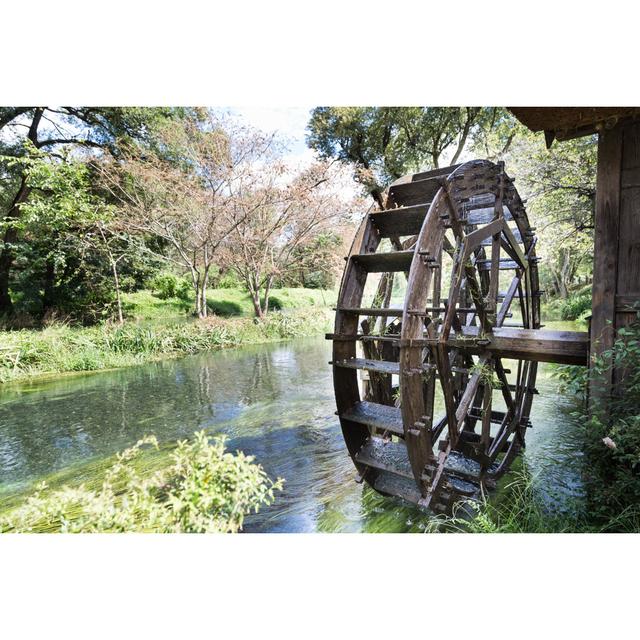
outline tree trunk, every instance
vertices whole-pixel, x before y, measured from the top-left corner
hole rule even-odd
[[[208,281],[208,277],[209,267],[206,267],[204,271],[202,279],[201,292],[201,302],[200,306],[201,312],[200,318],[206,318],[208,314],[207,299],[206,295],[207,293]]]
[[[6,228],[3,239],[3,247],[0,253],[0,315],[9,315],[13,310],[12,302],[9,291],[10,276],[14,258],[14,245],[18,238],[18,234],[17,230],[13,224],[19,217],[19,213],[20,205],[27,200],[30,190],[26,183],[26,177],[23,177],[20,187],[5,218]]]
[[[51,257],[48,257],[45,266],[45,273],[42,303],[43,301],[43,310],[45,313],[55,305],[55,264]]]
[[[269,276],[266,281],[264,298],[263,309],[263,315],[260,317],[266,317],[269,307],[269,300],[270,290],[272,282],[272,276]],[[258,300],[259,298],[259,291],[258,293]]]
[[[200,281],[200,276],[198,272],[192,267],[191,272],[192,283],[194,291],[194,307],[195,305],[194,314],[201,318],[201,304]]]
[[[117,264],[115,260],[111,259],[111,265],[114,278],[115,290],[116,294],[118,317],[118,321],[120,325],[124,325],[122,306],[121,295],[119,281],[119,277],[117,268]]]

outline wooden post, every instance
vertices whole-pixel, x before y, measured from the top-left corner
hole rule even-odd
[[[591,324],[591,358],[599,356],[613,346],[617,330],[635,317],[629,306],[640,299],[640,122],[628,120],[620,123],[611,129],[601,132],[599,138],[596,195],[592,315]],[[609,396],[616,379],[615,371],[608,371],[590,391],[590,399],[600,403]]]

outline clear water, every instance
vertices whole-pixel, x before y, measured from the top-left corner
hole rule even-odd
[[[200,428],[229,435],[228,447],[256,456],[270,476],[285,478],[285,488],[274,505],[249,518],[244,530],[277,532],[324,531],[401,531],[413,528],[425,516],[393,499],[383,498],[354,480],[355,472],[344,446],[335,409],[330,366],[330,345],[321,337],[203,354],[120,370],[7,387],[0,394],[0,492],[9,492],[52,472],[121,450],[151,432],[162,442],[187,437]],[[567,509],[580,494],[580,465],[576,429],[568,415],[573,401],[561,396],[548,366],[542,365],[538,380],[540,395],[535,398],[525,460],[536,479],[536,488],[552,508]]]

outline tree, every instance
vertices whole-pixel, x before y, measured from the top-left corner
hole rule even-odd
[[[347,202],[336,193],[334,181],[340,171],[339,167],[329,162],[318,162],[297,174],[290,177],[285,184],[286,167],[278,160],[255,167],[255,173],[251,180],[238,184],[230,211],[233,216],[237,216],[237,223],[226,244],[226,259],[244,282],[251,296],[257,318],[263,318],[268,312],[270,291],[275,279],[283,276],[291,266],[293,254],[309,239],[328,232],[331,226],[350,214],[354,203]]]
[[[121,151],[120,158],[97,163],[101,184],[117,203],[126,228],[132,233],[150,234],[160,239],[168,248],[160,256],[190,274],[194,290],[196,315],[207,317],[207,290],[211,273],[225,240],[263,201],[259,199],[249,202],[244,199],[273,151],[275,142],[273,137],[210,114],[206,120],[188,119],[162,129],[158,134],[159,152],[148,152],[143,158],[136,152]]]
[[[117,267],[125,258],[130,258],[132,251],[131,240],[120,232],[113,210],[92,188],[92,178],[90,164],[70,157],[65,150],[59,159],[50,157],[38,150],[31,148],[27,155],[12,161],[22,165],[31,197],[21,206],[21,218],[14,223],[16,228],[35,250],[28,274],[36,279],[40,262],[44,264],[42,308],[44,313],[57,306],[64,306],[66,296],[61,291],[70,277],[78,281],[77,269],[87,272],[89,261],[99,260],[102,253],[106,256],[113,278],[119,322],[123,322],[120,279]],[[91,269],[90,288],[100,289],[101,270]],[[79,257],[80,265],[74,265],[74,259]],[[96,303],[109,302],[98,297]],[[80,297],[76,301],[80,306],[84,300]]]
[[[286,286],[326,289],[333,288],[344,264],[342,258],[347,253],[349,248],[346,241],[352,234],[352,228],[345,229],[342,233],[340,229],[332,230],[322,231],[301,242],[292,252],[289,264],[280,281]]]
[[[152,132],[161,121],[178,115],[183,110],[140,108],[56,107],[0,107],[0,129],[3,141],[1,151],[3,157],[1,161],[3,177],[7,178],[0,199],[2,223],[2,242],[0,250],[0,314],[10,314],[13,308],[10,292],[12,272],[17,250],[22,241],[20,220],[23,207],[30,197],[32,189],[28,182],[25,164],[12,161],[25,155],[25,142],[29,142],[29,147],[52,159],[63,157],[61,149],[72,148],[116,151],[118,141],[124,139],[136,140],[148,143],[152,138]]]
[[[595,209],[595,185],[597,158],[597,141],[595,136],[584,137],[555,144],[547,150],[542,134],[519,131],[505,158],[511,176],[518,176],[519,193],[527,199],[528,214],[536,228],[536,232],[540,240],[537,249],[539,255],[542,259],[541,274],[550,293],[566,299],[577,274],[581,271],[589,277],[592,270],[594,213]]]
[[[308,126],[308,144],[325,158],[335,158],[351,164],[356,172],[356,178],[379,205],[383,207],[383,191],[390,182],[408,173],[439,166],[445,153],[451,153],[449,163],[455,164],[479,127],[488,125],[496,110],[477,107],[319,107],[313,110]]]

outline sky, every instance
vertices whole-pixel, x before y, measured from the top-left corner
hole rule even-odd
[[[308,164],[314,158],[314,152],[307,147],[305,142],[306,128],[312,107],[230,107],[231,113],[237,115],[251,125],[266,132],[277,131],[288,143],[289,151],[286,157],[287,164],[292,166]]]

